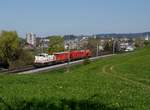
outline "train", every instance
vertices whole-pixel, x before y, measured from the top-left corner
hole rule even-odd
[[[36,67],[40,67],[50,65],[61,63],[67,62],[69,61],[73,61],[77,60],[91,57],[91,51],[87,49],[88,50],[74,50],[70,51],[58,52],[51,54],[50,55],[45,53],[42,53],[36,56],[35,55],[34,66]]]

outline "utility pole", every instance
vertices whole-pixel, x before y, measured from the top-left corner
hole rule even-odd
[[[99,46],[97,42],[97,51],[96,56],[100,55],[99,54]]]
[[[68,45],[68,61],[67,68],[67,72],[71,71],[70,70],[70,38],[69,36],[69,41],[67,45]]]
[[[43,46],[43,38],[41,38],[40,41],[40,53],[43,53],[43,49],[44,51]]]
[[[68,61],[68,71],[70,68],[70,43],[68,47],[69,48]]]
[[[44,39],[42,37],[42,53],[44,53]]]
[[[113,44],[113,54],[115,54],[115,43],[116,43],[114,38],[112,38]]]

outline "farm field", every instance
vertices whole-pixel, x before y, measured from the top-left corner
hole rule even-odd
[[[0,75],[0,109],[7,110],[11,109],[14,110],[42,110],[40,109],[47,110],[93,110],[150,110],[150,47],[149,47],[127,54],[122,54],[110,57],[104,58],[94,61],[89,64],[85,65],[82,64],[71,67],[69,72],[66,71],[66,69],[55,70],[53,71],[36,74],[24,75]]]

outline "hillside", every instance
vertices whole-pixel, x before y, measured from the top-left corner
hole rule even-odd
[[[42,73],[29,75],[0,75],[0,108],[7,109],[32,109],[36,110],[47,109],[51,108],[53,110],[63,109],[64,110],[97,110],[97,109],[104,110],[116,110],[116,109],[120,110],[124,109],[129,110],[149,110],[150,106],[150,48],[148,47],[143,49],[135,51],[135,52],[127,54],[123,54],[105,58],[92,62],[87,65],[78,65],[71,68],[69,73],[64,70],[59,70]]]
[[[150,32],[142,32],[140,33],[106,33],[102,34],[90,35],[79,35],[81,36],[73,35],[65,35],[64,38],[66,40],[72,40],[78,38],[78,39],[82,39],[84,37],[95,37],[96,36],[98,38],[125,38],[123,37],[130,38],[140,38],[138,37],[142,38],[141,37],[145,38],[147,35],[150,36]]]

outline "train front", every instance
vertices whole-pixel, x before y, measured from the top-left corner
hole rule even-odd
[[[50,65],[54,63],[56,58],[55,57],[54,55],[49,55],[45,53],[42,53],[40,54],[36,56],[35,55],[34,66],[36,67],[40,67]]]

